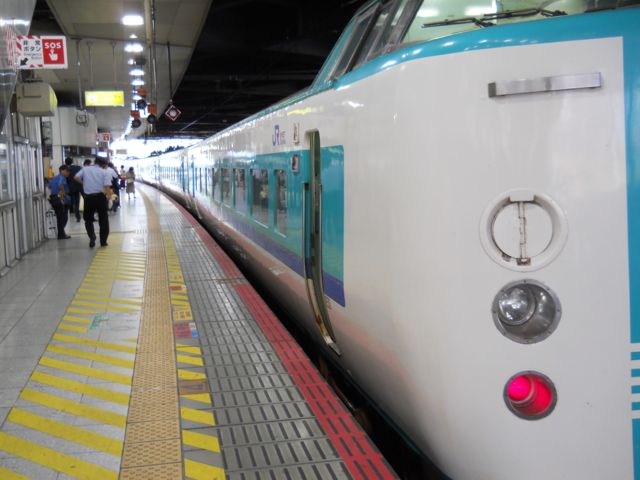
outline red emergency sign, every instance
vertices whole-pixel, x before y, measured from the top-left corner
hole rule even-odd
[[[41,38],[43,50],[43,57],[45,68],[48,66],[58,66],[67,64],[65,42],[65,37],[59,36],[42,36]]]

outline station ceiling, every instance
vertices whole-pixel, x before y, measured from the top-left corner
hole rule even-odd
[[[156,0],[156,53],[158,76],[157,96],[159,115],[155,136],[209,136],[304,88],[310,84],[345,25],[365,0]],[[151,91],[151,73],[149,57],[151,0],[37,0],[31,33],[65,34],[68,38],[69,70],[39,70],[41,78],[52,85],[61,105],[79,105],[78,71],[83,89],[123,89],[126,97],[125,108],[95,108],[100,131],[110,131],[114,137],[119,136],[130,122],[132,91],[129,58],[146,57],[144,87]],[[141,14],[146,24],[135,28],[121,24],[123,14]],[[175,123],[161,115],[171,100],[182,113]],[[136,54],[125,53],[124,45],[137,40],[145,45],[144,53]],[[132,131],[132,136],[145,133],[145,126]],[[80,69],[77,65],[78,46],[80,53]],[[169,54],[171,59],[171,81],[169,77]]]

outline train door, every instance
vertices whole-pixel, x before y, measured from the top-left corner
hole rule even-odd
[[[190,194],[192,197],[195,196],[196,189],[197,185],[197,181],[198,181],[196,173],[197,173],[195,165],[195,156],[192,155],[190,159]]]
[[[322,221],[323,217],[322,206],[322,174],[320,136],[318,131],[313,131],[308,133],[310,143],[309,158],[309,173],[308,182],[303,183],[303,231],[304,275],[309,302],[315,317],[316,323],[325,342],[336,354],[340,353],[331,324],[326,303],[323,279],[323,238]]]

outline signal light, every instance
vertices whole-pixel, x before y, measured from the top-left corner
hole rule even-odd
[[[534,280],[529,279],[512,282],[503,287],[494,298],[492,312],[495,324],[499,331],[508,338],[519,343],[527,344],[539,342],[551,335],[558,325],[562,313],[559,298],[550,288],[541,283]]]
[[[534,420],[542,418],[550,414],[555,407],[557,400],[557,394],[554,386],[550,379],[543,375],[537,372],[522,372],[511,377],[505,386],[504,393],[504,398],[508,408],[516,415],[523,419]]]

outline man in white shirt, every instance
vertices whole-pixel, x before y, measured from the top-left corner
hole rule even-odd
[[[84,200],[84,211],[83,216],[87,233],[90,239],[89,248],[95,247],[96,237],[93,223],[94,215],[97,211],[100,230],[100,243],[102,247],[108,246],[107,241],[109,233],[108,204],[108,197],[110,190],[112,177],[109,171],[104,168],[108,164],[104,159],[97,157],[93,166],[85,167],[77,173],[74,179],[83,184],[84,191],[85,195]]]

